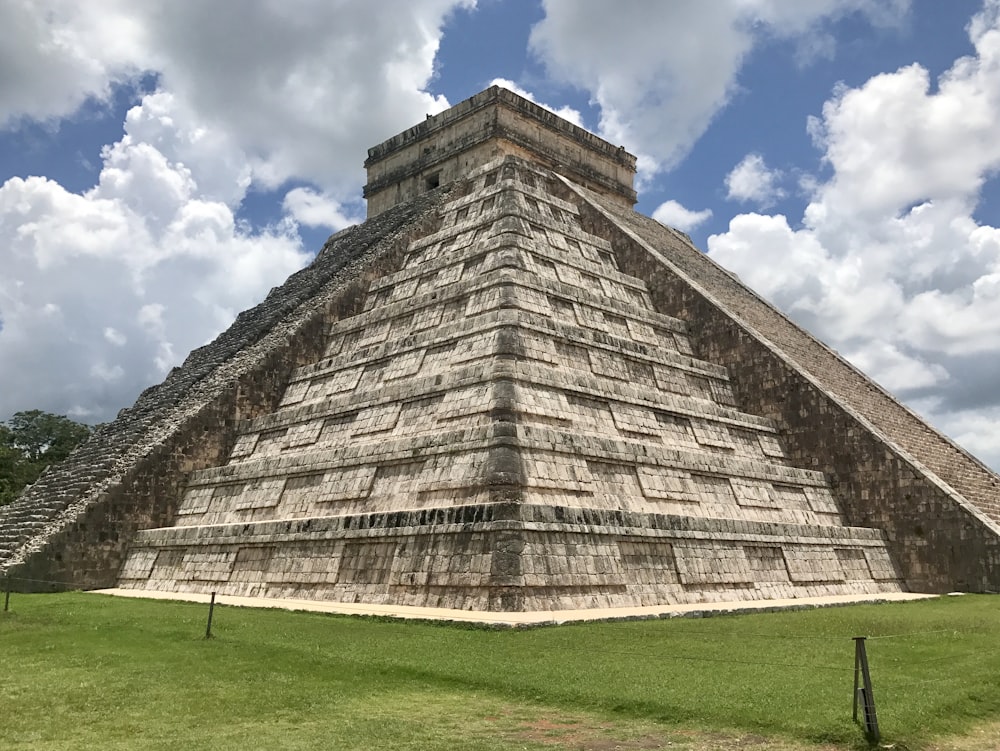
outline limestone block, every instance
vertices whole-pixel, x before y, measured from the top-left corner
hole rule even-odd
[[[736,497],[729,478],[712,475],[692,474],[692,484],[697,490],[700,502],[723,507],[731,507],[736,505]]]
[[[177,511],[178,515],[190,515],[203,513],[208,509],[214,494],[214,488],[209,486],[198,486],[187,489]]]
[[[660,390],[686,396],[703,396],[698,394],[692,394],[690,385],[684,372],[675,368],[659,364],[653,366],[656,385]]]
[[[158,551],[147,549],[139,549],[130,552],[120,572],[120,577],[127,579],[148,579],[156,562],[158,555]]]
[[[393,294],[391,299],[395,301],[411,299],[417,292],[419,281],[419,277],[412,277],[396,283],[393,288]]]
[[[589,358],[590,366],[591,371],[596,375],[624,381],[630,381],[630,374],[624,358],[614,356],[599,350],[588,350],[587,354]]]
[[[834,550],[844,574],[844,578],[848,581],[862,579],[866,580],[872,578],[871,572],[863,548],[836,548]]]
[[[357,343],[356,347],[365,347],[385,341],[389,333],[391,327],[389,319],[371,321],[363,330],[361,336]]]
[[[571,256],[579,256],[591,262],[597,262],[598,258],[595,250],[591,246],[581,243],[577,238],[561,235],[563,246]]]
[[[266,545],[262,546],[244,546],[237,549],[233,565],[233,571],[231,579],[241,578],[245,580],[254,581],[260,580],[270,565],[277,551],[277,547],[273,545]]]
[[[280,403],[281,406],[285,406],[298,403],[304,400],[311,385],[309,381],[298,381],[290,384],[287,388]]]
[[[605,508],[626,508],[629,499],[642,499],[642,491],[640,487],[635,465],[617,462],[611,462],[587,460],[586,465],[593,478],[593,487],[596,503]]]
[[[750,570],[754,572],[754,577],[758,584],[765,583],[789,582],[788,570],[785,564],[784,554],[780,545],[745,545],[743,548],[749,564]]]
[[[784,458],[785,454],[777,436],[767,433],[758,433],[757,437],[762,451],[765,456],[775,458]]]
[[[288,477],[283,488],[280,501],[282,515],[286,518],[303,514],[313,512],[316,504],[320,501],[323,488],[326,481],[326,474],[322,471],[295,475]]]
[[[446,393],[436,413],[439,422],[450,421],[481,412],[489,410],[494,399],[494,388],[488,384],[479,384],[471,388],[455,389]]]
[[[389,431],[395,427],[399,418],[402,406],[398,401],[390,404],[380,404],[361,411],[351,427],[351,435],[356,437]]]
[[[652,410],[640,406],[618,402],[610,402],[610,408],[614,423],[618,430],[627,433],[634,433],[657,437],[661,435],[661,429],[660,424]]]
[[[469,317],[480,315],[499,307],[500,299],[500,288],[497,286],[492,286],[485,289],[477,290],[470,294],[469,299],[465,308],[465,315]]]
[[[581,272],[577,269],[567,264],[554,264],[555,277],[560,282],[578,287],[583,286],[581,278]]]
[[[553,366],[558,365],[559,359],[552,339],[531,333],[522,333],[521,339],[525,354],[527,358]]]
[[[412,376],[419,372],[423,363],[425,353],[425,349],[417,349],[404,352],[394,356],[386,368],[383,375],[383,380],[387,383],[396,379],[405,378]]]
[[[397,542],[377,542],[373,543],[357,542],[346,542],[343,546],[337,578],[337,584],[384,584],[388,579],[396,549]]]
[[[338,446],[342,446],[350,442],[352,426],[358,415],[358,411],[350,411],[332,415],[323,420],[323,426],[316,443],[317,448],[329,449]]]
[[[699,445],[695,439],[690,420],[685,417],[661,411],[657,411],[655,415],[663,440],[671,447],[694,449]]]
[[[604,329],[614,336],[624,339],[630,339],[631,337],[626,318],[623,316],[618,315],[605,310],[600,313],[604,321]]]
[[[835,498],[829,487],[817,486],[810,486],[803,489],[807,500],[808,506],[815,512],[819,514],[841,514]]]
[[[552,390],[516,385],[514,391],[514,399],[518,412],[530,417],[541,417],[566,423],[572,412],[565,393]]]
[[[498,331],[495,329],[464,337],[457,342],[452,352],[452,363],[462,363],[490,356],[494,353],[497,347]]]
[[[566,394],[567,414],[574,425],[581,429],[597,432],[615,431],[615,422],[611,410],[610,402],[602,400],[594,399],[576,394]]]
[[[888,552],[884,546],[872,547],[863,548],[866,561],[868,565],[871,578],[876,581],[883,582],[898,581],[899,575],[896,571]]]
[[[185,552],[181,563],[182,575],[186,579],[201,581],[228,581],[236,556],[236,550],[209,550],[194,550]]]
[[[770,491],[770,495],[777,505],[782,508],[800,511],[807,511],[812,510],[807,499],[807,493],[811,488],[789,485],[778,483],[772,483]]]
[[[540,291],[529,287],[518,286],[515,291],[515,299],[519,308],[523,310],[531,312],[544,316],[551,316],[553,313],[549,297]]]
[[[660,340],[652,326],[645,322],[629,318],[626,321],[629,337],[636,341],[652,345],[658,345]]]
[[[617,281],[602,276],[598,281],[598,288],[606,297],[626,305],[635,303],[635,299],[626,287]]]
[[[420,373],[423,376],[438,376],[450,369],[452,362],[452,353],[455,346],[454,342],[449,342],[437,346],[431,347],[426,350]]]
[[[561,368],[585,371],[590,372],[590,362],[586,348],[561,340],[554,340],[556,354],[559,358]]]
[[[415,312],[412,324],[412,328],[413,332],[423,331],[441,325],[444,309],[440,304],[425,305]]]
[[[357,387],[361,379],[364,369],[360,367],[350,367],[310,382],[307,387],[307,392],[304,398],[309,401],[314,401],[350,391]],[[286,390],[286,398],[288,393]]]
[[[475,486],[482,468],[488,460],[486,451],[476,451],[457,454],[440,454],[435,456],[418,466],[407,464],[403,467],[412,467],[404,480],[410,484],[410,493],[414,489],[425,492]]]
[[[307,423],[290,426],[286,432],[283,439],[283,449],[299,447],[313,444],[317,441],[324,426],[324,419],[318,419]]]
[[[445,398],[445,394],[436,394],[422,398],[409,400],[402,403],[399,418],[392,432],[393,436],[405,437],[432,430],[439,414],[439,410]]]
[[[648,574],[644,581],[650,583],[656,582],[661,585],[678,583],[678,571],[671,542],[619,539],[618,546],[623,568],[630,571]]]
[[[784,549],[785,560],[790,580],[797,583],[826,582],[837,582],[845,580],[844,574],[839,557],[834,549],[802,545],[804,546],[789,546]]]
[[[393,499],[397,507],[408,508],[414,508],[412,499],[416,497],[417,490],[421,483],[425,465],[429,463],[429,459],[421,459],[417,461],[409,461],[379,465],[370,484],[369,498]]]
[[[736,501],[740,506],[782,509],[781,499],[772,493],[773,488],[770,483],[748,478],[732,477],[730,483],[734,493]]]
[[[664,338],[668,337],[672,342],[672,347],[682,354],[691,356],[695,355],[691,345],[689,336],[681,332],[675,331],[670,332],[663,332]]]
[[[720,404],[728,406],[735,406],[736,402],[731,385],[728,381],[717,379],[710,379],[709,383],[711,395],[714,401]]]
[[[435,288],[439,289],[447,285],[452,284],[458,281],[462,278],[465,264],[460,262],[444,267],[438,274],[435,283]]]
[[[693,417],[690,422],[693,433],[697,442],[702,446],[722,448],[731,450],[735,448],[727,426],[719,423]]]
[[[570,326],[575,326],[580,323],[578,314],[575,309],[575,304],[568,299],[557,295],[547,295],[546,297],[551,313],[551,319]]]
[[[593,488],[594,479],[586,461],[576,455],[551,452],[530,451],[522,454],[521,458],[527,486],[535,488],[548,487],[581,492],[590,492]]]
[[[700,544],[692,542],[676,542],[673,546],[679,580],[685,586],[725,584],[752,584],[755,580],[744,549],[740,546],[728,546],[723,543],[713,544]]]
[[[277,505],[280,501],[285,482],[285,477],[278,478],[257,478],[231,486],[227,485],[217,487],[214,495],[211,511],[216,512],[223,512],[227,510],[237,511],[241,510],[272,507]]]
[[[664,467],[639,464],[637,468],[638,479],[643,495],[650,500],[665,500],[689,503],[698,503],[700,499],[700,494],[693,484],[689,473]]]
[[[253,454],[259,437],[259,433],[247,433],[238,437],[230,454],[230,459],[236,459],[246,457]]]
[[[584,289],[591,293],[602,297],[606,294],[601,283],[602,279],[593,274],[581,272],[580,277],[581,282]]]
[[[589,305],[577,302],[574,306],[576,311],[575,316],[580,326],[599,331],[605,331],[607,326],[605,318],[601,311]]]
[[[435,290],[438,285],[438,277],[440,272],[435,270],[430,272],[422,274],[416,281],[416,285],[410,297],[417,296],[423,296]]]

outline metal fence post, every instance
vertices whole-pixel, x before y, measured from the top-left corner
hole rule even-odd
[[[866,637],[852,637],[856,645],[855,656],[853,720],[857,723],[859,702],[861,706],[866,736],[869,741],[875,743],[879,742],[880,736],[866,650]],[[859,688],[859,676],[861,681],[861,685]]]
[[[206,639],[210,639],[212,635],[211,634],[212,621],[215,603],[216,593],[214,590],[211,594],[210,606],[208,615],[206,631],[205,636]]]

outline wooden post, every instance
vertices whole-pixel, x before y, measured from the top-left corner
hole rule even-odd
[[[214,607],[215,604],[216,592],[213,591],[211,594],[210,606],[208,616],[205,638],[210,640],[211,636],[211,631]]]
[[[8,572],[5,577],[5,587],[4,608],[4,612],[8,612],[9,608],[9,602],[11,590],[11,577]]]
[[[866,650],[866,637],[853,637],[856,645],[855,656],[853,718],[857,723],[859,700],[861,705],[866,737],[870,742],[875,743],[880,742],[880,736]],[[859,689],[859,676],[861,680],[861,685]]]

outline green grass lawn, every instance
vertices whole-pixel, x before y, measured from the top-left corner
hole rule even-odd
[[[854,635],[866,635],[883,740],[908,749],[937,748],[951,737],[1000,729],[1000,596],[963,596],[918,602],[711,618],[585,624],[522,630],[500,630],[222,607],[216,609],[212,640],[203,639],[207,606],[69,593],[12,596],[10,613],[0,615],[0,748],[79,749],[163,748],[468,749],[760,748],[764,747],[864,747],[861,730],[851,722]],[[986,742],[954,748],[994,748]]]

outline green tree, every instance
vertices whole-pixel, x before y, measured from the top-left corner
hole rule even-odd
[[[0,423],[0,505],[10,503],[26,485],[33,483],[47,466],[63,460],[80,443],[90,435],[91,428],[60,415],[55,415],[37,410],[16,413],[6,424]]]

